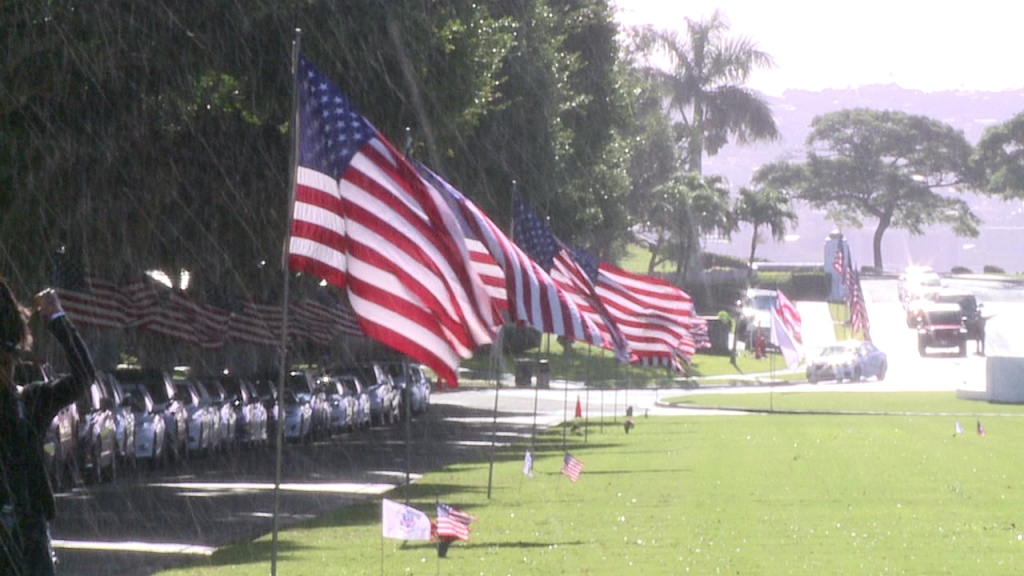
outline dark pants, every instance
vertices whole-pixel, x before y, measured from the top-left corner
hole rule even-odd
[[[53,555],[48,524],[44,519],[40,518],[21,522],[16,530],[10,531],[6,521],[0,535],[0,574],[16,576],[54,576],[55,572]]]

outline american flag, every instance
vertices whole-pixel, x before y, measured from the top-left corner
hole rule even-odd
[[[501,279],[508,298],[507,312],[511,321],[524,323],[541,332],[563,336],[572,340],[585,341],[599,346],[602,342],[600,332],[593,322],[580,311],[572,300],[539,265],[514,243],[471,201],[438,176],[422,167],[428,181],[447,193],[457,204],[472,237],[479,238],[502,273]]]
[[[476,518],[447,504],[441,503],[437,503],[437,535],[440,537],[453,537],[462,540],[469,541],[470,529],[470,524]]]
[[[70,319],[77,325],[114,329],[123,329],[129,321],[129,307],[124,295],[117,284],[92,277],[86,277],[84,287],[60,287],[56,289],[63,308]]]
[[[844,243],[841,241],[836,244],[836,250],[833,262],[833,268],[844,280],[846,275],[846,270],[844,254]]]
[[[469,357],[477,347],[490,343],[500,321],[497,310],[473,266],[460,225],[439,193],[422,180],[413,167],[358,113],[335,85],[318,72],[305,57],[300,56],[298,73],[299,107],[299,157],[288,260],[290,269],[315,275],[347,291],[348,300],[364,334],[430,367],[444,379],[454,384],[460,359]]]
[[[561,473],[569,477],[572,482],[576,482],[578,479],[583,469],[583,463],[573,457],[570,453],[566,452],[563,462]]]
[[[695,319],[692,298],[682,290],[663,280],[622,270],[605,262],[599,264],[597,292],[616,325],[620,328],[628,343],[630,351],[638,359],[647,359],[650,363],[682,370],[678,359],[688,364],[696,350],[696,341],[691,332]]]
[[[613,351],[621,361],[628,361],[630,353],[627,341],[601,301],[592,276],[577,260],[574,255],[529,208],[519,194],[513,194],[514,242],[550,275],[555,282],[569,297],[576,306],[597,328],[601,336],[600,346]]]
[[[858,272],[851,267],[848,271],[847,278],[847,304],[849,309],[851,328],[854,332],[861,332],[865,341],[871,341],[869,321]]]

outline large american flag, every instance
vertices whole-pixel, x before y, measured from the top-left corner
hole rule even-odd
[[[441,503],[437,503],[437,535],[440,537],[453,537],[462,540],[468,541],[470,534],[470,524],[476,518],[447,504]]]
[[[472,236],[479,239],[502,271],[502,279],[508,298],[507,310],[511,321],[526,324],[541,332],[563,336],[570,339],[600,345],[602,341],[598,327],[579,310],[573,301],[537,263],[533,261],[494,224],[478,207],[449,184],[425,167],[421,167],[421,172],[425,172],[427,180],[448,194],[456,203]]]
[[[574,255],[530,209],[523,198],[514,193],[513,198],[514,242],[544,270],[548,272],[557,285],[567,294],[576,306],[597,328],[601,336],[600,346],[613,351],[622,362],[628,361],[630,354],[628,342],[602,303],[591,275],[583,268]]]
[[[289,269],[315,275],[347,291],[348,300],[364,334],[425,364],[450,383],[455,383],[460,358],[468,358],[477,347],[490,343],[501,319],[478,274],[474,271],[464,235],[444,199],[421,179],[412,166],[353,108],[342,92],[300,55],[298,72],[299,110],[299,157],[288,260]]]
[[[616,324],[621,330],[629,344],[630,350],[639,363],[650,365],[659,365],[681,370],[679,359],[688,364],[696,350],[696,342],[691,332],[694,321],[694,308],[692,298],[682,290],[663,280],[643,275],[627,272],[602,261],[598,269],[597,291]]]

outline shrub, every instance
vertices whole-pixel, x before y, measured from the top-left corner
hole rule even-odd
[[[954,266],[951,270],[951,274],[972,274],[972,271],[968,268],[961,266]]]
[[[989,265],[985,265],[983,268],[983,273],[988,274],[1005,274],[1005,270],[999,266]]]

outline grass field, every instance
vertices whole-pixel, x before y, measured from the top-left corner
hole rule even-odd
[[[1020,574],[1024,568],[1024,480],[1017,460],[1024,431],[1024,418],[997,416],[983,418],[988,435],[975,435],[973,418],[963,421],[967,434],[954,434],[955,415],[806,415],[770,414],[641,418],[629,436],[617,428],[591,429],[587,438],[570,435],[570,449],[586,466],[575,485],[559,473],[562,455],[560,429],[539,440],[533,479],[522,475],[523,446],[501,450],[495,466],[493,497],[487,500],[488,463],[466,463],[428,474],[411,489],[411,504],[433,516],[437,498],[477,516],[470,543],[456,542],[443,560],[429,543],[381,540],[379,500],[346,508],[280,534],[279,573],[317,575],[435,574],[466,575],[552,574],[603,575],[750,574],[754,575],[893,574]],[[934,394],[889,394],[822,395],[818,400],[786,399],[810,408],[822,401],[836,410],[858,410],[867,403],[915,413],[959,408]],[[210,576],[268,574],[270,537],[217,552],[206,567],[164,573]],[[988,404],[971,413],[994,411]]]

